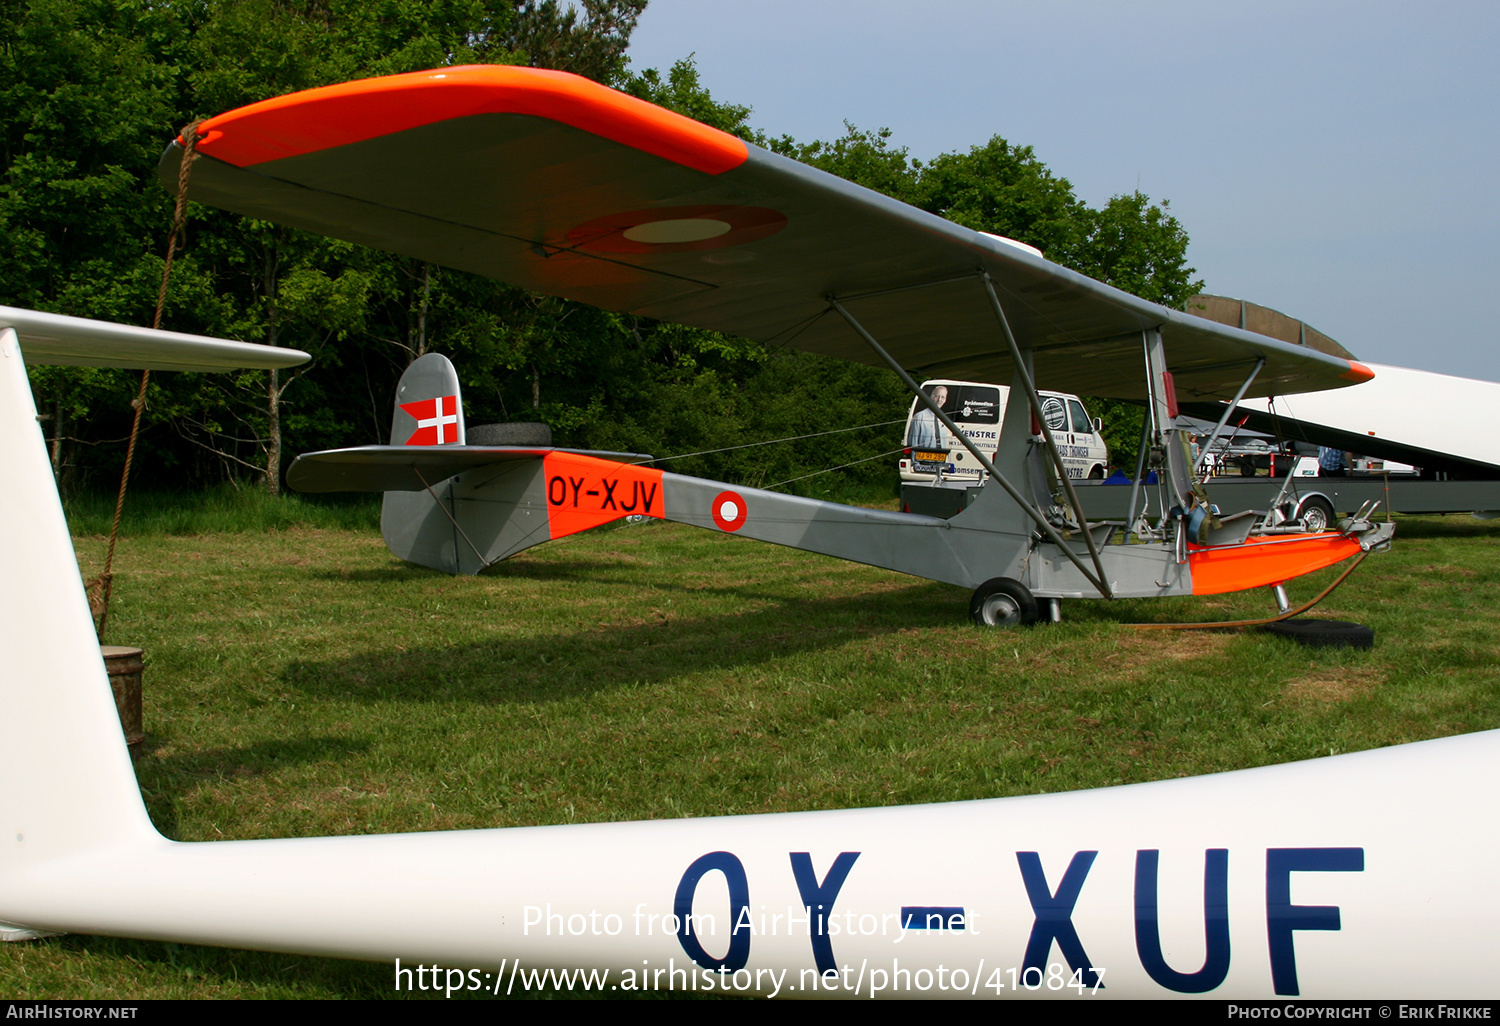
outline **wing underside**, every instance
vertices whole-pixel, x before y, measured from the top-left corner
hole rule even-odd
[[[1369,371],[1347,360],[1156,306],[996,240],[583,79],[536,69],[485,66],[397,76],[293,94],[206,121],[190,185],[191,198],[223,208],[468,271],[608,309],[706,328],[877,366],[881,361],[829,304],[836,297],[903,365],[920,375],[1009,382],[1012,359],[980,275],[989,275],[1018,342],[1034,351],[1039,384],[1099,396],[1143,399],[1142,331],[1159,327],[1182,399],[1230,396],[1259,359],[1267,360],[1249,396],[1332,388],[1367,379]],[[183,147],[178,142],[162,158],[161,180],[174,189]]]

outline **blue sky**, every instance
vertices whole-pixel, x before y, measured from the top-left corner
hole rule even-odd
[[[863,128],[891,128],[893,141],[920,159],[982,143],[995,134],[1028,146],[1091,205],[1135,189],[1168,201],[1192,238],[1189,257],[1211,292],[1249,299],[1304,319],[1367,360],[1500,381],[1496,298],[1500,298],[1500,5],[1475,3],[1246,3],[1078,0],[1026,3],[1003,0],[857,0],[651,0],[631,42],[633,67],[663,67],[694,52],[701,79],[718,100],[751,105],[754,126],[806,140],[839,136],[846,119]]]

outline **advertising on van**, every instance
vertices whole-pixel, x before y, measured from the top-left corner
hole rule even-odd
[[[908,418],[904,451],[899,463],[902,481],[965,484],[982,483],[983,473],[973,457],[926,406],[914,399]],[[925,382],[922,388],[957,425],[979,451],[990,457],[996,451],[1009,389],[995,384],[936,379]],[[1044,416],[1058,446],[1069,477],[1103,479],[1108,465],[1108,451],[1098,431],[1098,426],[1077,396],[1041,391]]]

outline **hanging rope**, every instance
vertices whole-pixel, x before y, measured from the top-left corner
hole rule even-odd
[[[104,636],[112,590],[112,566],[126,491],[146,399],[150,372],[143,369],[138,395],[132,403],[134,416],[116,502],[103,570],[99,576],[87,582],[86,587],[91,609],[96,621],[96,635],[101,644]],[[177,192],[172,229],[169,237],[161,284],[151,327],[154,331],[160,328],[168,291],[169,280],[175,253],[185,242],[187,188],[192,166],[196,158],[195,149],[200,121],[194,121],[181,132],[184,150],[179,169]]]

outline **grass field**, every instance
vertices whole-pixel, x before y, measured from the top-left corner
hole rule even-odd
[[[1272,606],[1264,593],[1205,600],[1064,604],[1065,623],[1017,631],[985,631],[968,625],[966,592],[873,569],[661,522],[606,529],[530,550],[480,578],[451,578],[394,560],[373,529],[374,507],[249,503],[231,496],[216,513],[212,503],[147,502],[120,545],[109,641],[146,649],[146,741],[135,762],[148,809],[163,834],[183,840],[370,833],[769,812],[959,800],[1107,786],[1303,759],[1500,726],[1500,522],[1407,517],[1391,552],[1373,557],[1316,614],[1374,626],[1374,651],[1309,650],[1257,633],[1139,632],[1129,622],[1263,616]],[[0,947],[0,994],[10,997],[391,997],[390,966],[88,937],[67,937]],[[103,558],[98,509],[71,510],[85,575]],[[1293,601],[1311,596],[1333,572],[1293,584]]]

